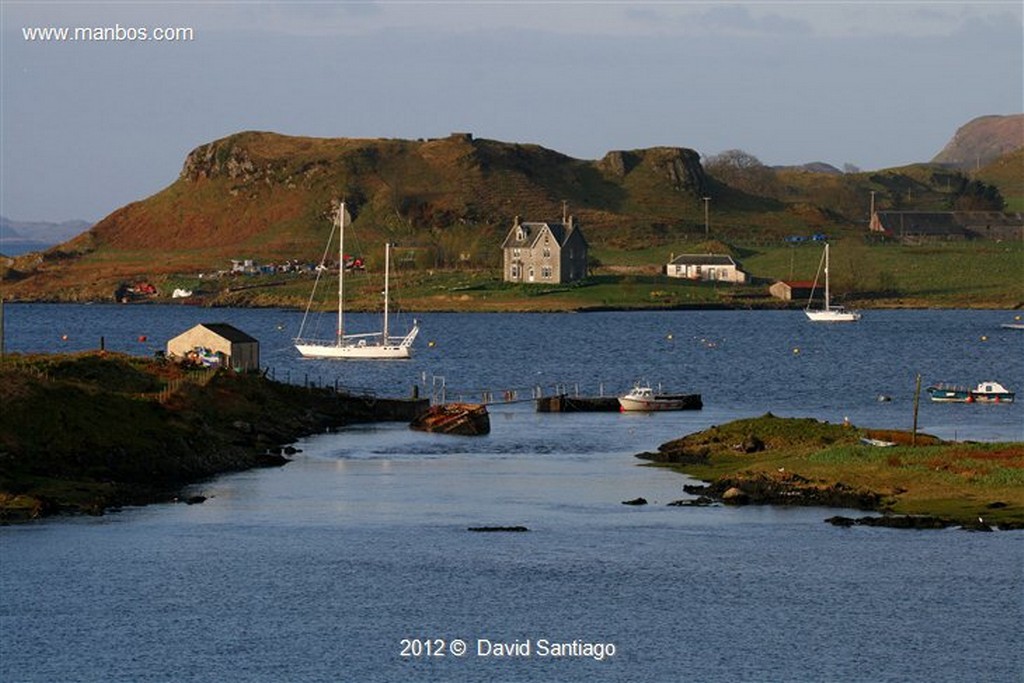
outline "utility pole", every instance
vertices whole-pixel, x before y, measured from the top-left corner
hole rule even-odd
[[[710,238],[709,237],[709,203],[711,198],[707,196],[702,198],[704,202],[705,234],[706,239]]]
[[[913,408],[913,420],[912,445],[916,445],[918,421],[918,410],[921,385],[921,376],[919,372],[916,377],[916,381]]]

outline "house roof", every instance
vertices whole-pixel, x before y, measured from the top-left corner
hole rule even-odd
[[[225,323],[201,323],[199,326],[203,327],[232,343],[258,343],[258,340],[229,324]]]
[[[708,265],[735,266],[736,263],[731,256],[718,254],[684,254],[676,257],[669,262],[669,265]]]
[[[559,247],[565,246],[570,237],[575,235],[585,243],[583,236],[578,227],[574,226],[571,217],[569,223],[545,222],[519,222],[512,227],[502,245],[502,249],[511,247],[528,248],[533,247],[546,231],[551,235]]]

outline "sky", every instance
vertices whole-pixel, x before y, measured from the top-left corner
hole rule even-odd
[[[872,170],[931,160],[962,126],[978,116],[1024,112],[1024,4],[1017,0],[993,2],[871,2],[503,1],[364,1],[63,2],[0,0],[0,215],[19,221],[99,220],[121,206],[156,193],[175,180],[189,151],[208,142],[247,129],[302,136],[418,139],[468,131],[479,138],[540,145],[579,159],[601,159],[608,151],[670,146],[693,148],[704,157],[739,148],[771,166],[820,162]],[[112,40],[29,40],[30,31],[49,28],[107,29]],[[155,40],[158,29],[185,29],[181,40]]]

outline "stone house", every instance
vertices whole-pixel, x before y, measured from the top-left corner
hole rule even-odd
[[[670,277],[704,281],[712,281],[742,284],[746,282],[748,277],[731,256],[719,254],[683,254],[672,258],[665,267],[665,274]]]
[[[218,366],[242,370],[256,370],[260,369],[259,342],[248,334],[226,323],[202,323],[168,341],[166,347],[166,354],[169,358],[184,359],[194,357],[205,359],[216,358]]]
[[[587,275],[588,244],[580,229],[576,224],[573,217],[563,218],[563,222],[521,222],[518,216],[502,244],[503,258],[503,280],[507,282],[546,284],[565,283],[583,279]]]

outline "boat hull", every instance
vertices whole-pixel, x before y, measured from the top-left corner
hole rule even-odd
[[[1013,403],[1016,395],[1012,392],[982,392],[972,391],[970,397],[970,402],[989,403]]]
[[[816,322],[855,322],[861,319],[861,314],[853,311],[837,310],[811,310],[809,309],[804,311],[809,320]]]
[[[360,360],[375,359],[386,360],[411,358],[411,347],[400,345],[333,345],[308,343],[310,344],[295,344],[295,347],[302,356],[307,358],[345,360]]]
[[[489,434],[490,430],[489,414],[484,404],[451,403],[433,406],[428,410],[414,419],[410,424],[410,428],[415,430],[446,434],[470,436],[480,436]]]
[[[967,388],[942,386],[932,386],[925,389],[933,402],[967,402],[970,396],[970,392]]]
[[[623,396],[618,399],[621,412],[653,412],[666,411],[693,410],[702,408],[702,400],[699,394],[691,395],[656,395],[652,397],[639,398],[628,396]]]
[[[412,345],[419,332],[419,326],[415,324],[408,334],[403,338],[388,336],[385,342],[383,335],[374,334],[347,336],[337,342],[294,339],[295,347],[302,357],[320,359],[347,360],[398,360],[412,358]]]

